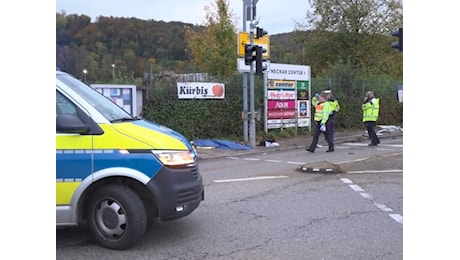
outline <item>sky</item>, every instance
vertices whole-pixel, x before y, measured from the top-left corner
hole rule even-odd
[[[129,18],[133,17],[145,20],[166,21],[164,22],[177,21],[198,25],[202,25],[205,21],[205,6],[210,6],[215,3],[215,0],[174,0],[170,1],[148,0],[133,0],[129,1],[123,0],[56,0],[56,12],[60,13],[64,12],[68,15],[73,14],[90,16],[93,21],[99,16],[125,17]],[[258,26],[267,31],[268,35],[291,32],[295,29],[296,23],[304,23],[309,6],[308,1],[294,0],[256,0],[256,18],[259,22]],[[243,32],[243,0],[229,0],[230,5],[229,9],[234,13],[237,20],[237,29]],[[249,31],[249,22],[246,26],[246,31]]]

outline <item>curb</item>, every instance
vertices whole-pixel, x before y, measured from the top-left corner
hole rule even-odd
[[[339,172],[332,168],[315,168],[309,167],[299,166],[298,165],[297,170],[304,173],[321,174],[338,174]]]
[[[208,149],[202,149],[204,150],[197,149],[198,160],[200,161],[205,160],[244,155],[253,154],[258,154],[269,153],[279,151],[297,149],[304,149],[308,146],[304,145],[292,144],[287,146],[269,147],[266,149],[258,149],[254,148],[250,150],[230,150]],[[343,136],[341,137],[337,136],[335,142],[336,144],[343,143],[352,142],[350,143],[358,142],[362,142],[367,138],[361,134],[355,134],[348,136]],[[382,139],[387,138],[395,138],[403,136],[402,130],[401,132],[391,133],[385,134],[378,137]],[[309,141],[308,139],[305,139],[301,142],[307,144]],[[318,171],[312,169],[311,172],[315,173]],[[330,171],[326,172],[329,173]]]

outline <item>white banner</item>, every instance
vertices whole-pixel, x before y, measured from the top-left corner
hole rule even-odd
[[[268,72],[268,79],[294,80],[309,81],[310,79],[310,66],[298,65],[285,64],[271,63]]]
[[[297,98],[297,96],[295,90],[294,91],[280,90],[269,90],[267,93],[267,99],[270,100],[292,100]]]
[[[225,95],[225,87],[223,83],[198,82],[177,82],[177,88],[178,98],[181,99],[224,99]]]

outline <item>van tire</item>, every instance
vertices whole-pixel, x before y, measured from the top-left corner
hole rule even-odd
[[[135,245],[143,236],[146,230],[147,222],[147,216],[143,203],[137,194],[130,188],[126,186],[114,184],[99,187],[91,196],[87,209],[87,213],[88,227],[93,238],[100,245],[107,248],[120,250],[129,248]]]

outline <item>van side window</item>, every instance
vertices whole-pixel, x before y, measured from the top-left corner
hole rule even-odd
[[[62,114],[69,114],[77,116],[77,112],[76,108],[73,103],[68,100],[67,98],[57,91],[56,92],[56,116]]]

